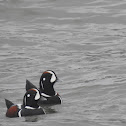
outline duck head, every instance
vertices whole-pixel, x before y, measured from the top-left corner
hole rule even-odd
[[[26,107],[38,108],[39,107],[38,102],[38,101],[40,98],[40,92],[39,91],[30,81],[26,80],[26,92],[23,99],[23,105],[24,107],[28,106]]]
[[[50,70],[46,70],[48,71],[43,72],[43,74],[41,75],[39,84],[41,93],[44,93],[51,96],[55,95],[54,87],[53,87],[55,83],[58,79],[54,71]]]

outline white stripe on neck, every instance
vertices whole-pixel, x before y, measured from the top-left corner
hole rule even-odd
[[[25,106],[26,109],[36,109],[36,108],[34,108],[29,106]],[[40,106],[37,108],[38,109],[40,108]]]
[[[48,97],[53,97],[44,93],[41,93],[42,96],[50,98]],[[59,93],[55,93],[55,95],[53,96],[55,96]]]
[[[51,96],[44,93],[41,93],[42,96],[50,98],[48,97],[52,97]]]
[[[43,84],[41,80],[41,84],[43,91],[44,89]]]
[[[22,109],[18,112],[18,116],[21,117],[21,113]]]
[[[25,106],[26,109],[36,109],[34,108],[29,106]]]

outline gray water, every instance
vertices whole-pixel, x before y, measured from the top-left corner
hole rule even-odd
[[[0,0],[0,126],[57,126],[126,126],[126,0]],[[25,82],[27,78],[29,80],[38,87],[39,79],[43,71],[48,69],[54,70],[61,81],[55,84],[55,89],[62,97],[63,102],[62,105],[58,105],[47,108],[51,113],[44,115],[30,117],[14,118],[12,119],[5,117],[6,109],[4,98],[8,99],[16,103],[22,103],[22,99],[25,92]]]

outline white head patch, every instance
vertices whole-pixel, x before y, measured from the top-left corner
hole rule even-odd
[[[40,94],[38,90],[34,88],[30,89],[31,90],[36,91],[35,100],[41,99],[40,98]],[[30,97],[30,94],[28,94],[27,97]]]
[[[43,78],[43,81],[47,80],[45,79],[47,78]]]
[[[55,74],[51,71],[46,71],[51,74],[52,74],[52,76],[50,82],[52,83],[56,81],[56,79],[57,79]]]
[[[28,94],[27,97],[30,97],[30,94]]]
[[[38,93],[36,93],[35,100],[41,99],[40,98],[40,94],[38,90],[37,89],[33,89]]]

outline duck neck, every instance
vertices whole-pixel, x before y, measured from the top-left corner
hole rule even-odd
[[[25,101],[25,98],[23,101],[23,105],[24,109],[26,105],[27,106],[34,108],[39,108],[38,101],[39,100],[35,101],[34,100],[32,101]]]
[[[32,108],[39,108],[39,105],[38,104],[34,104],[32,105],[26,104],[24,107],[28,106]]]
[[[48,88],[50,89],[44,89],[43,92],[44,93],[50,96],[54,96],[55,95],[55,91],[52,87],[52,89]]]
[[[40,86],[40,89],[41,93],[44,93],[50,96],[54,96],[55,95],[55,91],[52,83],[49,84],[45,83],[47,84],[43,84],[41,88]]]

